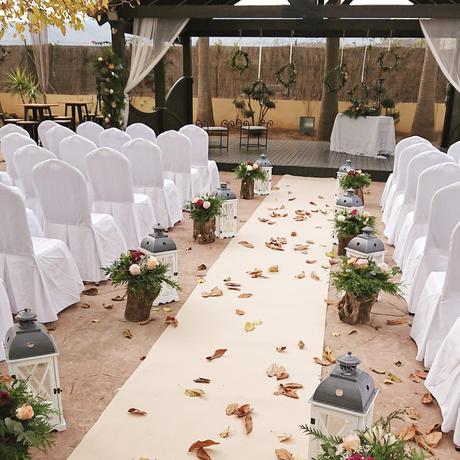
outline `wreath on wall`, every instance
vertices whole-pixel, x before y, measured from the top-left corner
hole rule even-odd
[[[400,66],[402,59],[397,53],[394,49],[388,49],[390,50],[383,51],[378,55],[377,62],[382,72],[390,72],[394,70],[398,70]]]
[[[345,85],[348,79],[349,75],[345,64],[341,64],[343,65],[338,65],[328,71],[324,79],[324,83],[328,89],[332,93],[336,93],[342,89]]]
[[[101,110],[104,117],[104,125],[107,127],[115,127],[120,128],[123,124],[124,96],[124,88],[125,62],[116,54],[111,49],[103,51],[105,52],[97,58],[94,63],[94,67],[96,72],[96,81],[98,94],[101,100]]]
[[[297,72],[296,71],[296,62],[292,62],[285,65],[278,70],[275,74],[277,81],[287,89],[289,89],[292,85],[296,83]]]
[[[230,58],[229,63],[231,70],[238,71],[241,75],[245,71],[250,67],[251,63],[248,53],[247,53],[240,49],[236,49]]]

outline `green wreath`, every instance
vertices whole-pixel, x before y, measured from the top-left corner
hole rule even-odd
[[[342,89],[345,85],[348,79],[348,72],[345,64],[341,64],[343,65],[338,65],[328,71],[324,79],[324,83],[328,89],[332,93],[336,93]]]
[[[287,89],[289,89],[292,85],[296,83],[296,64],[295,62],[291,62],[280,68],[275,74],[277,81]],[[286,81],[283,77],[283,75],[287,72],[288,79]]]
[[[390,50],[382,51],[379,55],[377,59],[379,66],[381,71],[386,72],[390,72],[394,70],[398,70],[401,63],[402,59],[396,52],[395,50],[391,49]],[[386,63],[387,58],[391,58],[393,62],[390,64]]]
[[[240,49],[236,49],[231,57],[230,62],[230,66],[232,70],[237,71],[241,74],[250,67],[251,61],[248,54]]]

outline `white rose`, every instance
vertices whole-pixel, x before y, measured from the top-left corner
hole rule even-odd
[[[357,175],[362,174],[362,170],[358,169],[360,170],[356,170],[356,173],[359,174]]]
[[[211,203],[208,201],[204,201],[203,206],[204,209],[209,209],[211,207]]]
[[[101,62],[103,61],[103,58],[102,57],[98,57],[98,61]]]
[[[133,264],[129,267],[129,271],[131,275],[136,276],[137,276],[141,274],[141,269],[139,265],[137,264]]]
[[[110,122],[110,118],[109,117],[105,117],[104,121],[107,123]]]
[[[389,268],[388,264],[384,262],[380,263],[379,262],[378,267],[379,269],[384,272],[387,272]]]
[[[359,450],[361,445],[360,443],[360,439],[358,435],[348,435],[343,438],[343,444],[342,444],[344,449],[351,452],[355,452]]]
[[[339,222],[344,222],[346,219],[347,218],[343,215],[338,215],[336,219]]]
[[[113,94],[114,92],[113,88],[112,90],[111,88],[109,91],[110,94]]]
[[[366,211],[365,210],[362,214],[362,216],[366,218],[370,217],[370,213]]]
[[[247,171],[252,171],[253,169],[254,168],[250,165],[247,165],[246,168]]]
[[[149,270],[153,270],[157,267],[159,263],[157,258],[153,256],[150,256],[147,261],[147,267]]]
[[[259,165],[256,163],[253,164],[253,168],[254,170],[258,169]]]

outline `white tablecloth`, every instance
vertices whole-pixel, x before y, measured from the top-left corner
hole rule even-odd
[[[361,117],[354,119],[339,113],[336,117],[331,136],[330,150],[333,152],[338,152],[356,155],[361,155],[375,157],[383,154],[388,155],[393,155],[395,147],[395,131],[393,118],[388,116],[377,116]]]

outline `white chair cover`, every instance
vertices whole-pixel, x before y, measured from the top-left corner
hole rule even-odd
[[[436,150],[422,153],[412,158],[408,165],[404,182],[404,190],[400,198],[394,198],[398,201],[393,206],[384,231],[385,236],[387,236],[389,245],[394,243],[404,219],[408,213],[414,209],[418,180],[421,173],[428,168],[437,164],[448,162],[453,162],[452,158]]]
[[[101,147],[108,147],[113,149],[121,153],[123,145],[131,140],[131,137],[126,133],[117,128],[110,128],[103,131],[99,134],[99,141],[98,145]]]
[[[436,356],[445,337],[454,323],[460,315],[460,223],[454,229],[451,236],[448,254],[448,259],[446,272],[433,272],[429,275],[416,307],[417,314],[414,319],[411,330],[411,336],[416,341],[418,349],[417,360],[424,360],[425,367],[430,367]]]
[[[104,128],[100,125],[94,122],[90,121],[86,121],[78,125],[76,131],[77,134],[91,141],[99,147],[99,134],[104,131]]]
[[[168,179],[173,180],[178,189],[182,204],[184,204],[195,196],[200,195],[203,188],[200,174],[191,164],[191,152],[192,148],[191,141],[184,135],[175,131],[170,130],[160,134],[157,138],[157,144],[160,148],[162,153],[164,175]]]
[[[167,229],[172,227],[183,218],[182,209],[182,205],[177,188],[172,180],[164,179],[163,173],[162,154],[158,146],[147,140],[137,138],[124,145],[123,150],[123,154],[130,160],[132,167],[134,191],[148,195],[153,203],[154,213],[157,220],[163,227]]]
[[[390,174],[385,184],[380,203],[382,209],[384,209],[388,194],[391,188],[391,185],[395,182],[398,175],[398,164],[401,151],[407,147],[415,144],[423,142],[430,143],[430,142],[418,136],[412,136],[403,139],[396,144],[394,158],[393,173]]]
[[[44,148],[49,149],[49,147],[46,138],[46,134],[49,130],[58,125],[59,124],[54,121],[50,120],[43,120],[39,125],[37,129],[38,130],[38,134],[40,141],[41,144]]]
[[[45,148],[34,145],[29,145],[19,148],[14,155],[13,160],[21,185],[27,207],[33,210],[39,221],[42,227],[44,222],[43,212],[33,184],[32,173],[34,167],[41,162],[50,159],[56,159],[56,156],[51,152]]]
[[[91,214],[86,182],[82,174],[75,168],[60,160],[48,160],[37,165],[33,171],[33,181],[43,210],[45,221],[44,230],[45,236],[57,238],[65,242],[76,260],[81,277],[85,281],[97,282],[106,279],[101,268],[110,265],[119,255],[127,250],[126,244],[120,230],[110,215],[102,214]]]
[[[189,124],[180,128],[179,132],[187,136],[190,140],[192,144],[192,167],[196,168],[200,173],[203,186],[203,191],[209,193],[214,193],[220,185],[219,173],[216,162],[208,159],[209,149],[209,136],[207,132],[201,128],[193,124]]]
[[[432,198],[439,189],[456,182],[460,182],[460,166],[452,163],[444,163],[430,167],[420,175],[417,187],[415,207],[414,211],[408,213],[402,225],[396,240],[395,249],[392,257],[404,272],[405,263],[412,247],[416,239],[426,235],[427,231],[429,214]]]
[[[54,153],[60,159],[60,155],[59,146],[61,141],[67,137],[72,136],[75,134],[72,130],[66,127],[58,125],[48,130],[45,134],[46,141],[48,146],[48,149]]]
[[[460,387],[459,383],[460,379],[460,317],[453,325],[449,333],[443,342],[438,353],[435,358],[424,385],[436,400],[441,410],[443,420],[441,430],[446,433],[455,430],[453,440],[456,445],[460,445]]]
[[[419,143],[407,147],[400,152],[398,163],[398,173],[389,191],[382,217],[382,222],[387,224],[392,209],[398,201],[398,196],[402,195],[406,185],[405,181],[409,164],[412,159],[418,154],[434,150],[436,150],[431,144],[423,143]]]
[[[13,184],[13,182],[10,175],[4,171],[0,171],[0,183],[2,183],[5,185],[12,186]]]
[[[1,278],[0,280],[0,361],[5,360],[4,345],[4,341],[7,332],[9,328],[13,326],[13,322],[11,309],[4,282]]]
[[[121,231],[129,248],[134,249],[138,248],[142,240],[156,223],[151,200],[145,194],[134,194],[132,180],[131,165],[128,159],[122,154],[111,148],[101,147],[88,154],[86,160],[88,175],[90,181],[94,199],[93,208],[95,212],[109,214],[113,217]]]
[[[447,152],[447,154],[453,158],[455,162],[459,163],[460,161],[460,141],[458,141],[450,146]]]
[[[78,169],[88,181],[88,177],[86,167],[86,158],[89,153],[97,148],[96,144],[82,136],[75,134],[65,138],[59,143],[60,158],[71,165]]]
[[[138,138],[147,140],[151,142],[155,143],[156,139],[156,135],[154,130],[148,126],[142,123],[135,123],[130,125],[126,127],[126,132],[133,140]]]
[[[22,134],[23,136],[30,137],[30,135],[28,131],[21,127],[17,125],[10,123],[5,125],[0,128],[0,141],[5,136],[9,134],[14,133]]]
[[[3,137],[0,142],[0,148],[5,160],[6,164],[6,170],[12,180],[14,184],[20,186],[18,181],[18,177],[14,167],[13,158],[14,153],[21,147],[28,145],[36,145],[35,141],[29,137],[28,137],[16,132],[14,132]]]
[[[62,241],[44,238],[31,238],[28,228],[25,207],[22,197],[8,187],[0,184],[0,209],[2,209],[2,230],[0,234],[0,277],[4,280],[12,311],[15,313],[26,306],[35,312],[40,322],[48,322],[57,320],[57,313],[72,304],[80,300],[80,293],[83,287],[76,264],[67,247]]]
[[[453,230],[460,221],[460,188],[460,183],[454,183],[439,190],[433,197],[430,210],[427,234],[424,245],[423,237],[416,240],[409,256],[406,270],[403,274],[401,281],[401,287],[403,295],[408,302],[410,312],[415,313],[419,298],[429,274],[438,271],[446,271],[450,237]]]

